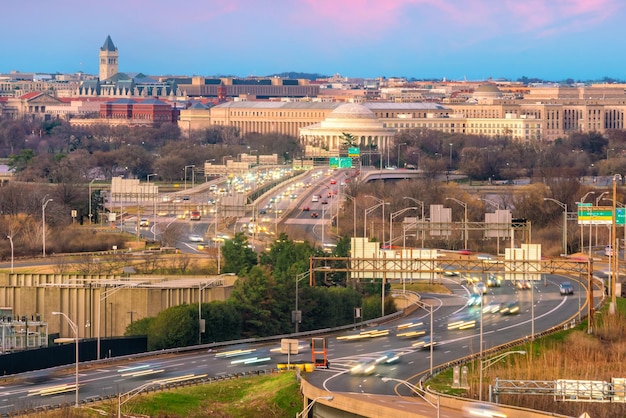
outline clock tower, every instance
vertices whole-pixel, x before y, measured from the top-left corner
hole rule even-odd
[[[107,36],[103,46],[100,49],[99,56],[100,60],[99,69],[99,78],[101,82],[108,79],[118,73],[118,50],[113,43],[110,36]]]

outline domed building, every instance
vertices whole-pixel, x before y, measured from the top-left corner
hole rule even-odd
[[[488,102],[491,103],[495,100],[503,99],[503,95],[499,88],[494,84],[490,83],[486,83],[481,85],[475,89],[472,95],[473,101],[479,103],[484,103]]]
[[[300,129],[300,140],[305,149],[306,157],[323,156],[338,156],[341,149],[347,149],[349,145],[344,143],[348,134],[353,138],[355,147],[367,147],[376,146],[378,150],[383,151],[393,145],[393,140],[396,130],[392,128],[386,128],[374,113],[368,108],[362,105],[353,103],[348,103],[340,105],[327,115],[325,119],[319,123],[305,127]]]

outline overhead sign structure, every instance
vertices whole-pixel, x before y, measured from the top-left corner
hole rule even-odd
[[[329,160],[329,164],[330,168],[352,168],[352,158],[348,157],[330,157]]]
[[[348,156],[351,157],[359,157],[360,155],[360,148],[356,147],[352,147],[348,148]]]
[[[589,204],[579,204],[577,217],[578,217],[578,225],[611,225],[613,221],[613,208],[606,206],[592,206]],[[626,208],[616,208],[615,215],[615,221],[616,225],[626,225]]]

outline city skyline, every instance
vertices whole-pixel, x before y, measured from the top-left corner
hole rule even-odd
[[[262,2],[250,0],[234,0],[223,3],[189,0],[179,3],[176,8],[163,0],[110,1],[100,9],[87,8],[84,2],[65,0],[62,6],[42,0],[27,0],[2,6],[7,18],[0,29],[4,41],[0,46],[0,72],[75,73],[98,74],[98,51],[109,34],[119,51],[119,72],[142,72],[149,75],[262,76],[286,72],[316,73],[322,75],[340,74],[346,77],[395,77],[460,80],[484,80],[490,78],[516,79],[525,77],[556,81],[571,78],[575,80],[600,80],[605,77],[623,79],[626,57],[614,48],[611,35],[620,33],[626,5],[618,0],[531,0],[524,2],[480,0],[315,0]]]

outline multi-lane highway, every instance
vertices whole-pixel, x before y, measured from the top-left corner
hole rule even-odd
[[[543,281],[534,283],[531,289],[520,289],[506,281],[499,287],[489,287],[484,297],[484,306],[518,301],[520,309],[518,314],[508,315],[467,306],[471,288],[456,278],[445,279],[452,290],[450,295],[428,294],[422,296],[422,302],[432,306],[434,347],[432,360],[430,350],[414,345],[422,335],[401,336],[407,332],[406,324],[421,324],[407,329],[414,331],[419,330],[430,336],[430,310],[419,309],[409,316],[375,328],[376,332],[358,339],[355,335],[365,330],[360,328],[326,335],[329,369],[320,368],[306,378],[317,386],[332,392],[383,394],[393,395],[395,385],[383,381],[383,377],[409,381],[429,370],[432,364],[436,367],[480,351],[481,338],[484,351],[504,343],[536,334],[577,316],[586,303],[586,291],[574,281],[574,294],[564,296],[559,293],[559,285],[565,278],[548,274]],[[289,356],[278,351],[279,341],[245,345],[236,344],[159,357],[129,359],[122,364],[102,363],[81,369],[79,373],[79,395],[81,400],[98,398],[132,391],[152,381],[170,379],[215,378],[227,375],[276,367],[279,363],[312,361],[308,338],[299,334],[300,352]],[[71,370],[69,374],[46,377],[42,379],[7,380],[1,391],[0,414],[46,405],[73,404],[75,393],[72,389],[75,377]],[[475,326],[468,329],[449,329],[449,323],[461,313],[466,313],[476,320]],[[352,368],[359,363],[374,366],[370,372],[356,372]],[[398,360],[387,363],[392,354]],[[398,324],[406,325],[400,330]]]

